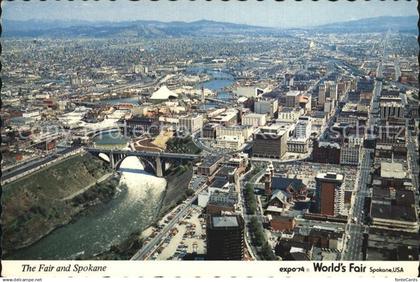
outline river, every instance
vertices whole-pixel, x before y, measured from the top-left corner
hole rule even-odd
[[[111,201],[105,204],[101,204],[93,208],[85,215],[79,218],[74,222],[57,229],[31,246],[21,249],[10,255],[7,259],[42,259],[46,260],[65,259],[73,259],[82,254],[88,257],[107,250],[113,245],[117,244],[128,238],[131,233],[138,230],[144,230],[152,221],[157,212],[158,203],[166,185],[166,179],[158,178],[145,172],[141,163],[136,157],[127,157],[122,163],[120,169],[121,175],[120,186],[116,195]],[[203,87],[215,91],[219,99],[229,99],[231,95],[222,90],[234,83],[234,78],[228,73],[200,68],[190,68],[186,73],[194,73],[205,72],[211,75],[212,79],[195,87],[199,88]],[[96,137],[94,141],[96,146],[115,147],[121,148],[126,146],[128,140],[122,136],[116,136],[119,134],[109,132]],[[138,104],[136,97],[100,101],[109,104],[127,103]],[[215,104],[208,102],[204,107],[209,108],[215,107]]]
[[[216,98],[223,100],[227,100],[230,99],[231,95],[230,93],[223,91],[224,88],[232,85],[235,81],[234,77],[226,71],[222,70],[214,70],[207,68],[199,66],[194,66],[186,69],[185,73],[196,75],[201,73],[205,73],[211,76],[211,79],[205,82],[195,85],[198,90],[202,87],[209,89],[217,93]],[[136,97],[120,98],[99,101],[95,103],[97,103],[114,105],[122,103],[126,103],[135,105],[139,105],[139,100],[137,96]],[[205,106],[206,109],[213,108],[217,105],[208,101]]]
[[[36,243],[26,248],[17,251],[9,256],[8,259],[42,259],[46,260],[67,259],[73,259],[80,255],[90,256],[108,250],[112,245],[117,244],[128,238],[131,233],[138,230],[144,230],[153,220],[156,215],[160,198],[166,186],[166,179],[156,177],[145,172],[141,163],[137,157],[127,157],[122,163],[120,169],[121,174],[120,185],[114,198],[106,204],[101,204],[93,208],[85,215],[79,218],[74,222],[57,229]]]
[[[216,92],[216,98],[222,100],[228,100],[231,98],[231,94],[225,91],[224,92],[224,88],[232,85],[235,81],[234,77],[230,74],[222,70],[221,71],[217,70],[212,70],[199,66],[187,68],[186,73],[189,74],[194,74],[196,75],[201,73],[205,73],[211,76],[212,78],[204,83],[198,84],[194,87],[198,88],[202,87]],[[215,108],[217,104],[212,102],[206,102],[206,104],[201,106],[202,109],[208,109]]]

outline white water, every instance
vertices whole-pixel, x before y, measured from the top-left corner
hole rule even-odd
[[[133,156],[129,156],[124,159],[120,166],[119,170],[121,174],[120,184],[125,184],[129,188],[128,190],[130,194],[135,194],[136,197],[145,197],[148,190],[151,190],[153,197],[159,197],[165,189],[166,185],[166,181],[164,178],[160,178],[150,174],[144,171],[144,168],[141,162],[137,157]]]
[[[113,245],[118,244],[129,237],[131,232],[144,230],[153,220],[157,213],[160,199],[166,185],[166,179],[156,177],[145,172],[141,163],[137,157],[132,156],[126,158],[122,163],[119,170],[121,173],[120,185],[117,189],[117,194],[112,200],[107,203],[98,205],[85,215],[74,222],[57,229],[36,243],[28,247],[17,251],[8,258],[10,259],[73,259],[82,254],[89,256],[108,250]],[[127,188],[122,187],[125,184]]]

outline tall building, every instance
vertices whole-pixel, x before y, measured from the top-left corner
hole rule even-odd
[[[339,164],[340,162],[340,155],[341,147],[339,143],[333,142],[321,141],[315,140],[313,145],[312,158],[314,162],[323,163],[335,164]]]
[[[340,174],[332,173],[320,173],[315,177],[316,183],[316,200],[317,212],[323,215],[336,216],[343,213],[344,209],[344,189],[343,182],[344,176]]]
[[[305,140],[309,138],[310,137],[311,129],[311,121],[309,116],[301,116],[303,117],[299,117],[299,119],[296,125],[295,130],[295,138],[298,139],[303,139]]]
[[[301,94],[301,92],[296,90],[293,90],[286,93],[286,107],[290,107],[293,108],[297,106],[298,106],[299,100],[299,98]]]
[[[280,159],[287,151],[287,143],[288,133],[286,130],[282,129],[280,125],[272,125],[270,126],[262,127],[255,133],[253,137],[254,141],[253,148],[253,156],[257,157],[274,158]]]
[[[332,101],[333,100],[337,101],[338,99],[338,86],[335,82],[331,82],[329,85],[329,99],[330,97]]]
[[[334,100],[333,100],[330,98],[326,98],[324,105],[324,112],[328,114],[332,112],[333,112],[334,106]]]
[[[211,215],[208,217],[207,228],[207,256],[209,260],[242,260],[244,257],[244,221],[240,215]]]
[[[221,126],[216,128],[216,137],[231,136],[237,137],[239,138],[243,138],[243,140],[248,140],[252,134],[253,129],[252,126],[248,125],[237,125],[233,126]]]
[[[181,116],[179,119],[179,124],[180,128],[184,130],[188,130],[191,133],[193,133],[203,128],[203,116],[201,115],[187,115],[185,116]]]
[[[263,114],[250,113],[245,115],[242,118],[242,125],[249,125],[253,127],[255,127],[264,126],[266,123],[266,116]]]
[[[254,112],[260,114],[268,114],[271,116],[278,111],[278,100],[276,99],[266,99],[268,100],[264,100],[256,101],[254,104]]]
[[[287,141],[288,135],[287,131],[283,130],[280,125],[273,125],[269,126],[262,127],[254,133],[254,144],[252,148],[252,153],[254,157],[271,158],[279,159],[286,153],[287,149]]]
[[[327,88],[325,84],[324,85],[320,85],[319,87],[318,98],[318,105],[323,105],[325,103]]]
[[[402,103],[401,98],[386,98],[384,97],[380,99],[380,115],[382,120],[388,120],[391,118],[401,119],[404,118],[404,107]]]
[[[361,153],[361,149],[363,144],[363,138],[361,137],[350,136],[347,141],[347,142],[342,144],[340,152],[340,164],[349,165],[358,165],[359,163]]]

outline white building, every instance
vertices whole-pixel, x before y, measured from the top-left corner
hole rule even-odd
[[[241,136],[219,136],[221,137],[216,137],[216,147],[225,149],[234,150],[240,150],[242,147],[244,143],[244,138]]]
[[[29,112],[26,112],[22,113],[22,117],[26,119],[28,119],[39,120],[41,117],[41,115],[39,111],[33,111]]]
[[[250,86],[240,86],[242,87],[237,87],[235,91],[234,89],[234,93],[238,95],[236,96],[241,96],[249,98],[256,97],[259,95],[260,95],[265,92],[264,90],[256,87]]]
[[[307,153],[308,151],[308,139],[300,139],[292,138],[287,141],[287,148],[288,152],[295,153]]]
[[[324,104],[324,112],[328,114],[332,112],[334,109],[334,100],[330,99],[332,98],[327,98]]]
[[[247,125],[251,126],[255,128],[260,126],[264,126],[266,123],[266,116],[263,114],[250,113],[245,115],[242,118],[242,125]]]
[[[234,126],[224,126],[226,127],[221,126],[217,128],[216,129],[216,138],[227,136],[229,136],[241,138],[244,140],[248,140],[252,134],[253,130],[252,126],[248,125],[238,125]]]
[[[333,100],[337,101],[338,99],[338,85],[334,82],[333,81],[329,83],[329,98],[331,98]]]
[[[310,137],[312,124],[311,123],[311,118],[308,116],[303,116],[299,118],[295,128],[295,138],[297,139],[301,139],[305,140],[309,138]]]
[[[296,123],[299,118],[303,113],[303,109],[297,109],[287,108],[283,108],[278,114],[278,118],[276,121],[276,123]]]
[[[342,145],[340,153],[340,164],[351,165],[358,165],[361,155],[361,149],[363,145],[363,137],[360,137],[350,136],[348,140],[348,143]]]
[[[254,104],[254,112],[260,114],[269,114],[271,117],[278,109],[278,100],[276,99],[266,99],[268,100],[264,100],[256,101]]]
[[[191,133],[193,133],[199,130],[203,127],[203,116],[201,115],[186,115],[188,116],[183,116],[179,118],[179,125],[182,130],[187,130]]]
[[[167,100],[171,98],[177,98],[178,96],[177,94],[172,91],[168,89],[168,87],[164,85],[165,86],[160,87],[160,89],[156,91],[151,95],[150,100],[160,101],[165,100]]]
[[[325,84],[324,85],[320,85],[319,87],[318,98],[318,105],[323,105],[325,103],[327,88]]]
[[[238,112],[236,109],[227,109],[229,110],[220,109],[220,112],[219,110],[213,111],[215,112],[208,115],[210,119],[210,122],[215,123],[217,123],[226,126],[233,125],[237,124],[237,120]]]
[[[358,165],[360,157],[361,147],[358,145],[354,146],[350,144],[346,144],[341,147],[340,154],[340,164],[347,165]]]

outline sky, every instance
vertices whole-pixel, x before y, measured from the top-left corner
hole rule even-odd
[[[34,19],[45,20],[77,20],[102,21],[158,20],[166,22],[173,21],[184,21],[189,22],[199,20],[210,20],[280,28],[303,27],[381,16],[406,16],[417,15],[417,1],[400,0],[396,1],[388,0],[384,1],[376,0],[365,1],[361,0],[352,1],[342,0],[332,2],[325,0],[314,1],[306,0],[301,1],[287,0],[280,2],[272,0],[259,1],[253,0],[244,1],[232,0],[228,2],[217,0],[210,1],[200,0],[180,0],[176,1],[162,0],[158,1],[142,0],[136,2],[125,0],[110,1],[106,0],[95,1],[91,0],[87,1],[78,0],[70,1],[65,0],[59,1],[50,0],[44,1],[35,0],[31,1],[13,0],[15,1],[2,1],[3,19],[24,20]]]

